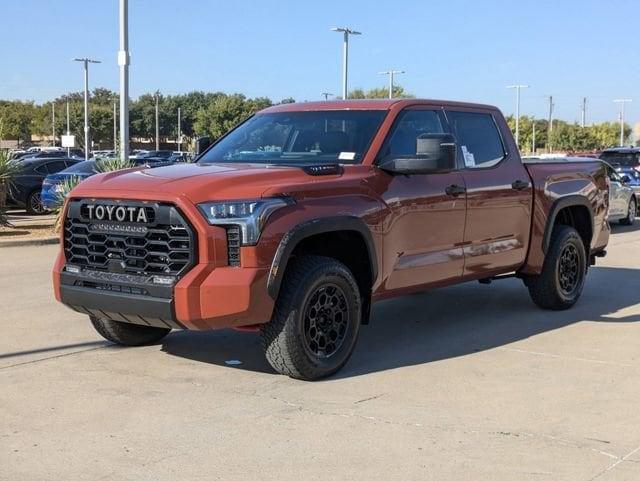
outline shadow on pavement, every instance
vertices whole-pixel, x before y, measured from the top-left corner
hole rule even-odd
[[[604,267],[592,267],[590,271],[584,293],[577,305],[566,311],[547,311],[537,308],[532,302],[522,282],[516,279],[497,281],[490,286],[469,283],[377,303],[374,307],[370,325],[362,327],[356,350],[348,364],[333,379],[349,377],[461,356],[502,346],[542,333],[582,321],[609,322],[640,322],[640,313],[623,317],[609,317],[623,309],[640,303],[640,270]],[[258,335],[225,330],[200,333],[184,331],[170,335],[163,341],[163,351],[169,354],[202,362],[259,372],[273,373],[263,356]],[[241,361],[235,366],[233,361]]]

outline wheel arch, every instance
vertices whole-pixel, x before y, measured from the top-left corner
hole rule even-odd
[[[583,196],[577,195],[571,195],[556,200],[552,205],[549,212],[543,238],[542,249],[545,254],[547,253],[550,243],[554,227],[559,224],[568,225],[575,228],[580,235],[583,241],[587,255],[589,255],[594,231],[594,217],[593,208],[588,199]]]
[[[267,283],[268,293],[273,300],[277,299],[285,272],[289,261],[299,248],[311,244],[314,240],[321,241],[329,239],[342,239],[347,245],[364,247],[364,253],[360,249],[353,251],[356,255],[354,259],[349,258],[347,250],[339,255],[331,255],[332,246],[327,245],[319,248],[317,241],[311,253],[322,256],[325,248],[328,256],[336,258],[344,263],[353,270],[353,263],[360,259],[367,269],[366,273],[353,272],[358,282],[363,298],[363,321],[368,320],[371,289],[378,276],[378,268],[374,241],[370,230],[366,223],[361,218],[353,216],[333,216],[328,218],[313,219],[298,225],[284,235],[279,244],[272,262]],[[335,254],[337,246],[333,244],[333,253]]]

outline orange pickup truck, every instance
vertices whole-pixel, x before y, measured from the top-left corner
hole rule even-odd
[[[93,176],[71,191],[65,206],[61,248],[53,271],[56,299],[88,316],[98,332],[108,340],[130,346],[156,342],[173,329],[205,330],[229,327],[260,331],[268,363],[278,372],[310,381],[335,373],[346,363],[354,348],[361,324],[367,324],[372,303],[383,298],[474,280],[485,282],[509,276],[521,277],[538,307],[550,309],[568,309],[579,299],[590,263],[604,254],[608,239],[608,177],[601,161],[523,163],[503,115],[494,106],[415,99],[316,102],[280,105],[258,112],[211,145],[203,138],[196,163],[149,169],[140,168]]]

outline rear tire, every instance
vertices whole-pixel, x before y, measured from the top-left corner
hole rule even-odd
[[[172,329],[149,326],[145,326],[104,319],[99,319],[94,317],[90,317],[91,322],[98,333],[107,340],[119,345],[128,346],[139,346],[154,343],[165,337]]]
[[[26,201],[26,210],[28,214],[35,215],[42,215],[47,213],[48,211],[42,203],[40,190],[37,190],[30,193]]]
[[[628,211],[626,217],[620,220],[620,223],[624,225],[632,225],[635,223],[635,219],[637,214],[637,204],[636,200],[633,196],[629,202]]]
[[[545,258],[541,275],[527,277],[526,282],[531,297],[535,304],[544,309],[557,310],[565,310],[574,305],[581,295],[584,285],[587,269],[587,258],[583,242],[577,231],[571,227],[563,225],[558,225],[554,229],[548,251]]]
[[[294,378],[308,381],[320,379],[336,372],[346,364],[355,347],[361,321],[362,300],[355,278],[346,266],[335,259],[318,256],[304,256],[292,260],[286,271],[272,319],[261,328],[263,346],[268,363],[278,372]]]

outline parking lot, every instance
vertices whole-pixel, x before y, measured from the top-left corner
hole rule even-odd
[[[582,299],[572,311],[550,312],[535,308],[520,280],[504,280],[488,286],[472,283],[376,304],[371,325],[364,327],[355,354],[343,372],[325,381],[309,384],[273,374],[263,359],[257,335],[237,332],[175,332],[158,345],[133,349],[114,347],[101,340],[84,317],[54,302],[49,274],[57,246],[9,247],[0,249],[1,336],[0,345],[0,480],[205,480],[217,479],[552,480],[640,480],[640,417],[637,394],[640,389],[640,255],[640,228],[615,228],[606,256],[590,273]]]

